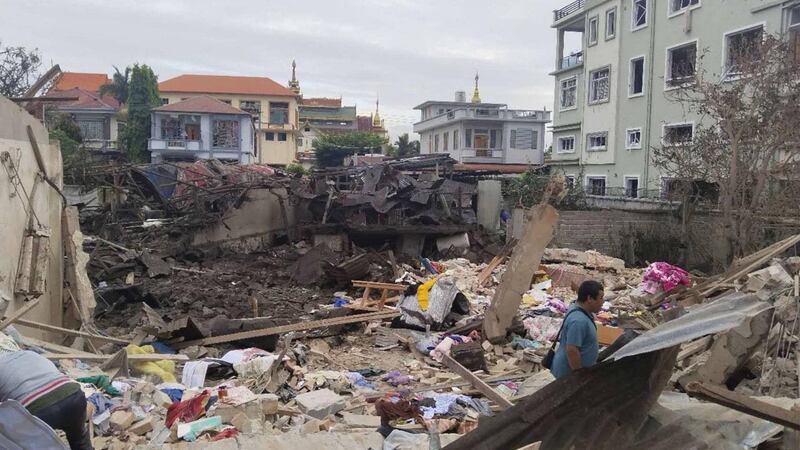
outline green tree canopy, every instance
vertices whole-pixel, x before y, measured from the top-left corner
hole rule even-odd
[[[160,105],[160,96],[158,90],[157,77],[149,66],[136,64],[131,69],[127,100],[128,110],[128,120],[122,137],[123,146],[131,162],[142,162],[148,160],[147,145],[151,130],[151,110]]]
[[[316,165],[321,168],[332,167],[343,166],[344,158],[359,153],[381,153],[381,147],[387,143],[387,139],[376,134],[364,132],[356,132],[352,133],[325,135],[315,140],[313,146],[316,158]]]
[[[115,73],[113,74],[111,83],[100,87],[99,92],[102,95],[110,95],[116,99],[121,104],[127,103],[128,99],[129,81],[130,79],[131,67],[126,67],[123,73],[115,65],[114,67]]]
[[[407,132],[399,136],[397,140],[388,153],[395,158],[406,158],[418,155],[420,154],[420,142],[417,140],[411,141]]]

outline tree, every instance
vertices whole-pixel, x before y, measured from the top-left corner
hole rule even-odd
[[[24,95],[31,86],[39,77],[38,69],[41,65],[41,58],[38,49],[28,50],[23,47],[3,47],[0,41],[0,95],[8,97],[20,97]]]
[[[104,85],[100,87],[99,92],[102,95],[109,95],[113,97],[121,104],[127,103],[128,97],[129,83],[131,70],[130,66],[125,68],[124,72],[120,72],[119,68],[113,65],[115,72],[112,77],[112,83]]]
[[[373,133],[361,132],[356,132],[352,133],[325,135],[315,140],[313,144],[316,160],[316,165],[321,168],[332,167],[337,167],[343,165],[344,158],[359,153],[380,153],[381,147],[387,143],[387,139]]]
[[[420,142],[417,140],[411,141],[407,132],[402,135],[400,135],[395,143],[391,148],[389,152],[390,155],[397,158],[406,158],[418,155],[420,154]]]
[[[730,61],[734,66],[722,75],[698,69],[695,81],[670,92],[671,99],[681,104],[684,110],[701,118],[693,132],[667,129],[664,144],[653,148],[654,163],[666,175],[682,182],[685,194],[690,200],[697,200],[701,193],[699,188],[704,182],[713,183],[718,191],[718,203],[724,225],[723,229],[729,245],[729,259],[749,253],[758,245],[761,229],[759,222],[788,214],[797,214],[800,198],[800,125],[800,65],[787,43],[771,35],[731,47]],[[706,54],[699,58],[701,63]]]
[[[136,64],[131,69],[127,102],[128,108],[128,120],[121,139],[129,160],[133,162],[147,161],[147,145],[151,130],[151,110],[161,104],[158,91],[157,78],[149,66]]]

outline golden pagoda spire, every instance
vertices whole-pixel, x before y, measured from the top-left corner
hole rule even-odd
[[[296,77],[296,63],[294,59],[292,62],[292,77],[288,84],[290,90],[297,94],[301,93],[300,92],[300,86],[299,82]]]
[[[475,85],[473,95],[471,101],[473,103],[481,103],[481,100],[478,85],[479,80],[479,76],[477,72],[476,71],[475,80]]]
[[[373,127],[383,128],[383,121],[380,117],[379,110],[379,98],[376,97],[376,107],[374,115],[372,117],[372,123]]]

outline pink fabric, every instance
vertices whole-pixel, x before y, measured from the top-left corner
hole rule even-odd
[[[650,264],[644,273],[642,281],[643,282],[645,291],[652,294],[657,292],[659,287],[665,292],[670,291],[679,285],[690,286],[690,281],[689,274],[682,268],[663,262],[657,262]]]

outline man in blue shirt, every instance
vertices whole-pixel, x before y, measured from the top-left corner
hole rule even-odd
[[[603,287],[598,281],[590,280],[582,283],[579,288],[577,301],[572,304],[568,310],[564,320],[559,338],[559,344],[554,357],[551,370],[556,379],[565,377],[576,370],[594,365],[596,363],[599,349],[596,327],[592,314],[599,312],[604,302],[604,294]]]

